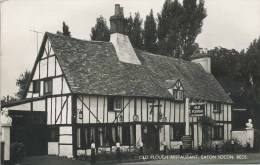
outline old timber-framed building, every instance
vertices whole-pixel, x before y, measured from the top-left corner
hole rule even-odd
[[[110,18],[111,26],[111,37],[110,42],[99,42],[82,40],[46,32],[32,72],[32,76],[26,92],[26,99],[3,106],[8,107],[14,120],[12,138],[16,140],[16,136],[22,136],[17,128],[22,124],[27,126],[25,132],[32,129],[30,135],[25,135],[30,142],[26,142],[29,151],[36,147],[42,150],[41,154],[45,154],[75,157],[81,154],[90,154],[90,142],[94,141],[98,150],[114,148],[116,142],[120,141],[122,148],[132,148],[142,141],[146,149],[157,151],[163,148],[161,143],[165,142],[169,148],[179,148],[180,142],[183,135],[192,135],[192,147],[196,148],[203,144],[206,140],[213,144],[218,143],[231,138],[231,110],[232,101],[214,77],[210,72],[210,59],[206,57],[199,57],[191,61],[182,60],[149,53],[139,50],[133,49],[127,35],[125,35],[124,28],[125,21],[122,10],[118,4],[115,8],[115,15]],[[203,113],[200,117],[190,115],[190,105],[203,105]],[[202,130],[205,123],[204,117],[213,121],[206,133],[211,136],[207,137]]]

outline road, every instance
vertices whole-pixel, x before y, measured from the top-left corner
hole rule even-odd
[[[137,164],[260,164],[260,153],[251,153],[247,154],[239,154],[221,155],[211,155],[197,156],[193,156],[179,157],[175,155],[169,155],[168,157],[162,156],[156,156],[154,155],[149,157],[155,160],[139,162]],[[127,164],[135,164],[137,163],[124,163]],[[160,159],[162,160],[157,160]]]

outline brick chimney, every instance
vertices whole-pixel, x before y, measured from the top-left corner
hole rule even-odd
[[[121,7],[119,6],[121,5],[117,4],[115,6],[115,13],[114,15],[110,17],[110,32],[111,30],[110,42],[113,44],[117,54],[119,61],[126,63],[134,64],[137,65],[141,65],[141,63],[136,54],[128,37],[126,31],[126,27],[127,23],[125,17],[124,19],[123,7]]]
[[[112,16],[110,18],[111,34],[116,33],[118,33],[125,34],[126,24],[126,19],[124,17],[123,7],[122,6],[121,8],[119,4],[116,4],[115,7],[115,14]]]

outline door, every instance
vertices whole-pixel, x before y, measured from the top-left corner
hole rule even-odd
[[[155,153],[159,152],[159,129],[154,125],[143,125],[142,128],[142,139],[145,149],[146,152],[151,153]]]

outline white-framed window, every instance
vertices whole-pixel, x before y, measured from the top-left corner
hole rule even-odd
[[[213,112],[216,113],[221,113],[223,109],[223,104],[219,103],[213,103]]]
[[[108,97],[108,105],[107,103],[108,107],[107,105],[108,111],[120,110],[120,112],[123,108],[123,102],[122,104],[123,100],[121,97]]]
[[[175,100],[183,100],[183,91],[179,90],[175,90],[174,92],[175,96]]]
[[[114,99],[114,110],[122,110],[122,98],[117,97],[115,98]]]

